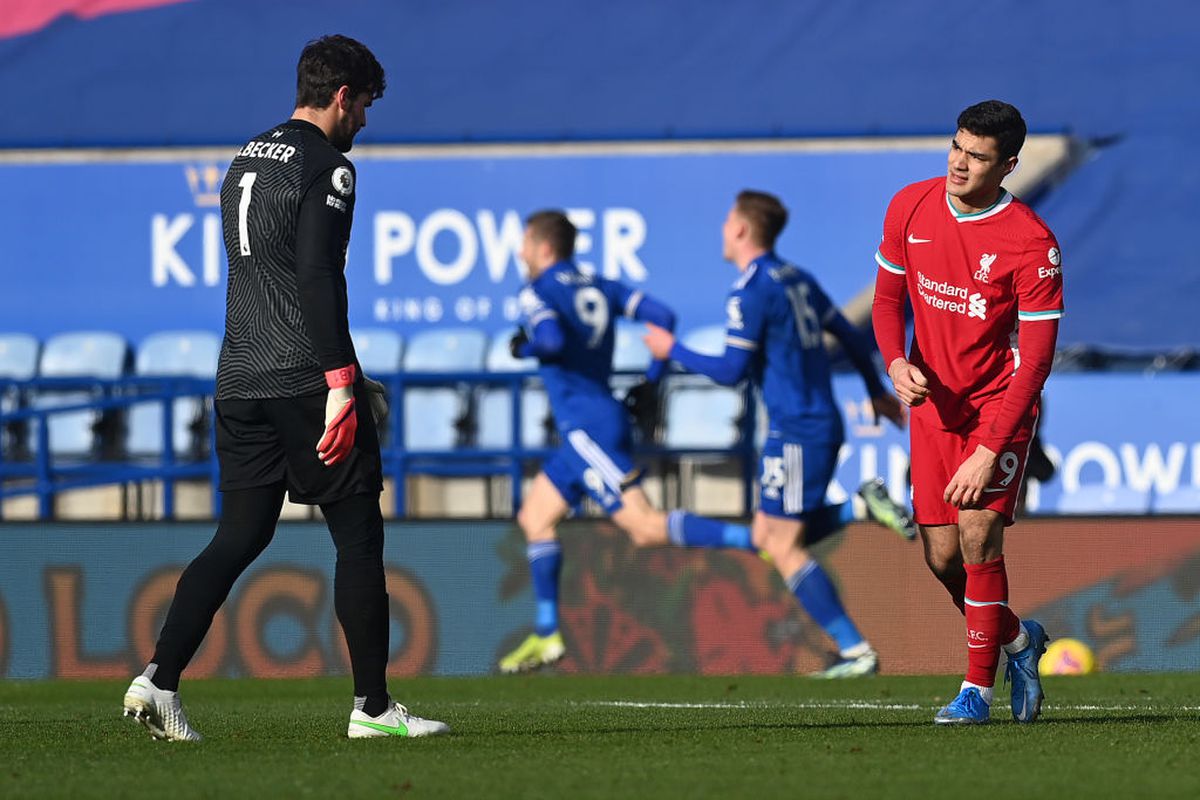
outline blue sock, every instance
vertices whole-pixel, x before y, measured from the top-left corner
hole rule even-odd
[[[819,563],[811,560],[787,580],[787,585],[805,610],[834,640],[842,652],[862,643],[864,639],[844,609],[836,589]]]
[[[845,527],[855,520],[854,508],[852,502],[847,501],[837,506],[838,512],[837,517],[839,524],[839,529]]]
[[[530,567],[534,594],[537,605],[535,632],[541,636],[547,636],[558,631],[558,585],[562,559],[561,546],[557,540],[549,540],[527,544],[527,557]]]
[[[679,546],[741,549],[754,550],[751,540],[750,529],[746,526],[727,523],[693,514],[680,510],[675,510],[668,513],[668,534],[671,542]]]

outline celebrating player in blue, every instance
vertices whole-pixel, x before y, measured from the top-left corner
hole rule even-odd
[[[726,302],[727,326],[725,354],[707,357],[680,345],[669,330],[651,322],[645,340],[655,358],[670,358],[692,372],[704,374],[720,384],[733,385],[748,377],[761,390],[770,424],[762,455],[760,506],[752,526],[753,544],[769,556],[799,603],[838,645],[839,659],[819,676],[837,678],[871,674],[878,670],[878,656],[848,615],[830,578],[805,548],[841,529],[854,517],[851,503],[827,505],[826,494],[844,437],[843,422],[832,393],[829,361],[822,338],[826,330],[839,340],[866,383],[875,412],[902,428],[907,420],[903,407],[884,389],[872,362],[870,345],[844,317],[809,273],[778,258],[773,247],[787,220],[787,211],[775,196],[755,191],[740,192],[723,225],[723,256],[742,272]],[[871,517],[911,540],[915,535],[914,523],[884,491],[881,482],[872,481],[860,489]]]
[[[535,632],[498,664],[503,673],[531,670],[562,658],[565,649],[558,623],[558,583],[562,557],[554,528],[587,493],[640,546],[668,545],[669,529],[720,546],[751,549],[749,529],[677,511],[666,514],[653,508],[639,485],[640,474],[632,462],[630,425],[625,406],[613,397],[610,386],[616,319],[622,316],[673,329],[674,313],[656,300],[617,282],[583,273],[573,262],[576,228],[561,211],[540,211],[527,218],[521,254],[531,281],[520,293],[523,325],[511,342],[515,358],[536,357],[563,445],[542,467],[516,516],[525,537],[537,609]],[[646,377],[654,383],[665,364],[653,363]]]

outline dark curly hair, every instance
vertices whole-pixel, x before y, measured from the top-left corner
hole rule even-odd
[[[1001,158],[1005,160],[1018,154],[1024,142],[1027,131],[1026,124],[1018,109],[1007,103],[997,100],[987,100],[971,106],[960,113],[957,122],[958,129],[967,131],[977,136],[989,136],[996,139]]]
[[[302,52],[297,67],[296,108],[325,108],[331,103],[333,94],[344,84],[350,88],[353,97],[366,92],[373,100],[382,97],[386,84],[383,69],[371,51],[361,43],[343,35],[329,35],[309,42]]]

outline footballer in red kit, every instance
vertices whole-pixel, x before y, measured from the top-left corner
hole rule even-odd
[[[1008,607],[1007,576],[1003,556],[1004,527],[1011,525],[1037,417],[1040,393],[1049,373],[1063,305],[1062,256],[1052,232],[1034,212],[1000,185],[1015,167],[1027,128],[1015,107],[993,99],[963,110],[950,146],[947,175],[908,185],[896,194],[887,209],[879,251],[873,322],[879,346],[898,397],[911,407],[911,452],[914,513],[921,530],[927,563],[967,617],[968,670],[959,695],[934,718],[939,724],[988,722],[1000,649],[1007,653],[1014,719],[1032,723],[1039,714],[1043,695],[1036,667],[1048,637],[1040,623],[1020,620]],[[905,353],[905,297],[912,303],[915,330],[910,351]]]

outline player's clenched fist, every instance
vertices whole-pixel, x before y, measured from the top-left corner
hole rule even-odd
[[[910,407],[918,405],[924,401],[929,395],[928,380],[918,368],[903,358],[896,358],[888,368],[888,374],[893,383],[896,393],[900,400]]]
[[[654,358],[660,360],[669,358],[671,350],[675,343],[675,336],[666,329],[652,323],[646,323],[647,332],[643,339]]]
[[[960,466],[944,490],[943,499],[951,505],[959,509],[974,508],[978,506],[995,472],[998,455],[982,445],[978,445],[975,450]]]
[[[356,376],[356,366],[352,364],[342,368],[325,372],[325,378],[329,391],[327,397],[325,415],[325,429],[322,437],[316,447],[318,456],[326,466],[332,466],[344,460],[349,454],[354,442],[357,425],[357,419],[353,386]]]

